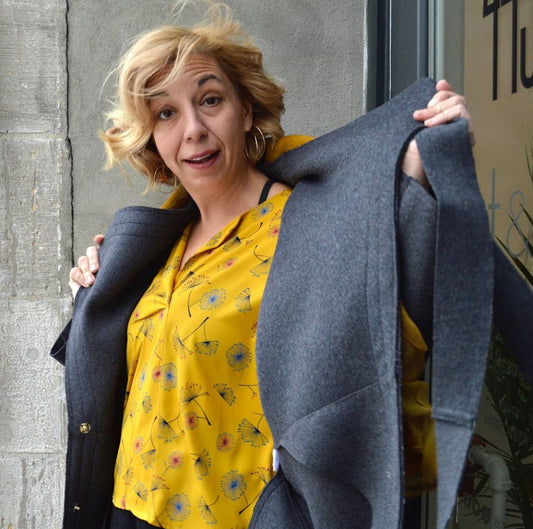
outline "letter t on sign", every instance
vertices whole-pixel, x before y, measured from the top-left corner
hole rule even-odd
[[[495,200],[496,170],[492,168],[492,192],[491,201],[488,205],[488,209],[489,209],[491,214],[490,229],[491,234],[494,236],[495,228],[495,214],[496,210],[500,209],[500,203],[496,203]]]

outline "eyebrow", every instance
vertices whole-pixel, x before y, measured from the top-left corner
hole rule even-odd
[[[224,83],[220,78],[213,74],[208,74],[198,80],[197,86],[200,87],[202,86],[210,80],[214,80],[222,84]],[[164,97],[168,97],[169,93],[163,90],[158,92],[151,94],[146,98],[149,100]]]
[[[147,95],[146,98],[146,99],[150,100],[163,97],[168,97],[169,95],[169,93],[165,91],[160,91],[155,93]]]
[[[197,83],[199,88],[200,87],[210,80],[213,79],[219,82],[220,83],[222,83],[222,80],[215,75],[213,74],[209,74],[199,79],[198,83]]]

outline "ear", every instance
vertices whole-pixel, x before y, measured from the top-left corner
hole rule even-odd
[[[245,132],[251,131],[253,120],[252,104],[250,101],[246,100],[241,104],[243,105],[244,119],[244,124]]]

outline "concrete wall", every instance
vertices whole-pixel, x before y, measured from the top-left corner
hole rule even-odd
[[[0,0],[0,150],[2,157],[0,173],[0,413],[0,529],[60,529],[61,521],[66,421],[61,367],[47,357],[49,348],[71,312],[67,280],[73,254],[78,257],[97,232],[105,230],[116,208],[131,204],[159,205],[165,198],[159,191],[141,197],[144,181],[132,173],[131,186],[117,171],[103,172],[103,149],[96,137],[96,130],[104,126],[103,114],[114,85],[112,80],[102,87],[127,40],[141,31],[173,21],[167,0],[147,0],[133,4],[128,0]],[[332,0],[325,2],[310,0],[228,0],[236,15],[263,50],[268,70],[283,81],[287,89],[285,125],[286,133],[322,134],[361,114],[365,108],[366,4],[365,0]],[[185,23],[194,18],[187,14],[179,21]]]

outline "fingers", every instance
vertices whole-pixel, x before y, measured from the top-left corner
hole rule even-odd
[[[466,102],[465,98],[454,94],[446,99],[436,98],[429,102],[432,104],[422,111],[423,115],[422,118],[426,126],[432,126],[450,122],[460,117],[470,120],[470,116],[466,108]]]
[[[97,234],[93,239],[94,242],[97,246],[98,247],[101,245],[105,237],[103,234]]]
[[[92,247],[88,247],[86,255],[82,256],[78,259],[78,266],[71,270],[70,279],[80,284],[80,286],[87,287],[94,283],[95,277],[93,273],[91,264],[89,255],[92,253],[91,248],[93,248],[96,252],[96,248]]]
[[[463,118],[467,120],[472,146],[475,143],[472,119],[468,110],[465,97],[452,91],[451,85],[445,80],[441,80],[436,84],[437,91],[429,102],[426,108],[415,111],[413,115],[414,119],[423,122],[425,126],[429,127],[448,123],[458,118]]]
[[[429,102],[426,108],[415,111],[414,116],[418,121],[423,121],[426,126],[430,126],[448,122],[461,116],[465,117],[469,116],[466,106],[466,99],[462,96],[451,92],[444,91],[437,92]]]
[[[98,251],[97,247],[93,246],[89,246],[86,251],[87,263],[87,267],[81,269],[85,272],[88,271],[92,273],[96,273],[98,271],[99,265]]]
[[[86,278],[80,267],[74,267],[70,270],[69,277],[69,286],[71,290],[73,299],[75,299],[78,292],[81,287],[87,287],[93,283],[88,283]]]
[[[81,287],[87,288],[93,284],[95,280],[95,276],[90,271],[89,259],[87,255],[78,258],[78,266],[71,268],[69,275],[69,286],[71,290],[73,298],[75,299],[77,293]]]
[[[93,284],[95,280],[95,275],[98,271],[99,267],[98,248],[104,239],[104,235],[98,233],[93,240],[97,246],[90,246],[86,249],[86,253],[78,259],[77,266],[71,269],[69,275],[69,284],[74,299],[81,286],[87,288]]]
[[[70,270],[69,277],[69,286],[71,289],[73,299],[75,299],[77,293],[81,287],[81,286],[79,282],[80,279],[78,275],[82,273],[78,267],[74,267]]]
[[[99,262],[98,251],[100,246],[103,242],[105,237],[103,234],[97,234],[93,239],[96,246],[92,246],[88,247],[86,253],[89,259],[89,265],[91,273],[96,273],[99,268]]]
[[[443,79],[444,80],[439,80],[436,84],[436,90],[439,91],[448,91],[452,92],[453,90],[451,86],[447,81]]]

